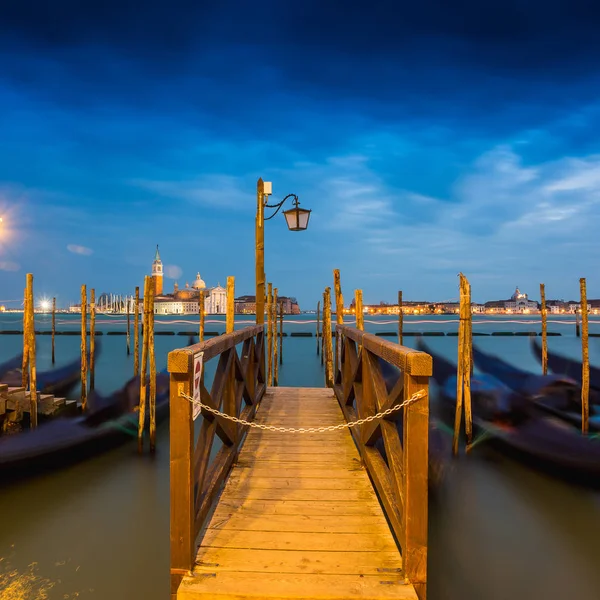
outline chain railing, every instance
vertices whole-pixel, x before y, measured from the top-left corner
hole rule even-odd
[[[376,414],[355,421],[342,423],[335,425],[305,428],[301,427],[284,427],[268,425],[248,421],[226,414],[196,400],[184,393],[180,393],[180,397],[186,399],[203,410],[212,414],[240,425],[262,430],[273,431],[284,433],[303,434],[310,434],[330,432],[347,428],[358,427],[366,423],[369,423],[379,419],[382,419],[424,397],[428,394],[425,390],[420,390],[403,402]]]

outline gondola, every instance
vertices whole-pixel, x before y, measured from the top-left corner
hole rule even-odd
[[[499,357],[484,352],[474,345],[473,350],[474,363],[480,370],[493,376],[501,381],[516,393],[526,395],[540,408],[581,428],[581,387],[577,381],[565,375],[539,375],[528,372],[510,364]],[[590,431],[600,431],[600,394],[592,389],[590,396]]]
[[[448,468],[447,458],[451,455],[451,440],[448,436],[444,427],[430,413],[429,422],[429,475],[430,487],[434,490],[440,486]],[[388,394],[392,390],[398,379],[401,375],[401,371],[383,359],[380,359],[381,370]],[[385,448],[381,439],[376,442],[375,446],[383,456],[385,454]],[[398,420],[398,431],[401,441],[403,434],[403,430],[401,425],[402,421]]]
[[[135,409],[139,402],[140,376],[133,378],[120,390],[108,397],[103,397],[92,391],[88,401],[88,410],[84,415],[68,418],[58,418],[21,433],[0,438],[0,481],[4,481],[58,468],[90,456],[96,455],[136,438],[138,425],[139,414]],[[164,373],[158,373],[156,380],[156,420],[157,424],[167,418],[169,413],[169,375]]]
[[[524,462],[553,474],[588,485],[597,485],[600,481],[600,439],[593,436],[584,437],[576,427],[559,418],[549,414],[534,403],[526,395],[517,393],[501,381],[487,372],[471,379],[473,430],[475,436],[485,435],[489,442],[507,454],[515,456]],[[439,398],[443,408],[442,414],[449,425],[453,423],[456,404],[456,366],[444,358],[431,352],[419,339],[417,343],[419,349],[432,355],[434,367],[433,376],[439,387]]]
[[[548,366],[549,370],[556,374],[564,375],[574,379],[580,386],[582,382],[582,366],[581,362],[555,353],[548,352]],[[600,392],[600,368],[596,367],[590,365],[590,389]],[[540,363],[542,359],[542,348],[537,338],[532,338],[531,343],[532,351]]]
[[[22,364],[22,359],[23,355],[21,353],[6,361],[0,364],[0,382],[3,381],[3,377],[9,372],[21,368]]]
[[[37,390],[44,394],[51,394],[57,397],[67,397],[81,378],[81,362],[79,357],[62,367],[51,369],[37,373],[36,382]],[[18,387],[22,385],[22,353],[0,366],[0,382],[7,384],[12,387]],[[98,339],[95,344],[95,351],[94,355],[96,359],[100,356],[102,345]]]

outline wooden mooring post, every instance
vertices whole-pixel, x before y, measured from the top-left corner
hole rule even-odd
[[[130,342],[131,342],[130,338],[131,334],[130,329],[130,299],[128,296],[126,299],[126,307],[127,329],[126,338],[127,352],[127,356],[131,355],[130,354]]]
[[[231,276],[227,276],[227,303],[226,326],[226,333],[232,333],[235,328],[235,277]]]
[[[316,321],[316,336],[317,338],[316,343],[316,347],[317,357],[320,353],[320,346],[321,342],[320,337],[321,336],[320,331],[320,307],[321,303],[319,300],[317,304]],[[323,360],[321,358],[321,364],[323,364]]]
[[[326,287],[323,296],[323,330],[322,334],[323,338],[323,352],[325,355],[325,377],[326,387],[333,387],[333,359],[332,355],[333,351],[331,324],[331,287]]]
[[[147,327],[148,337],[148,344],[149,366],[150,375],[149,380],[149,426],[150,452],[154,454],[156,447],[156,364],[155,355],[154,332],[154,299],[155,295],[154,282],[152,278],[149,287],[150,295]]]
[[[95,294],[95,289],[90,289],[90,331],[89,354],[90,389],[91,390],[95,390],[95,319],[96,315]]]
[[[273,367],[272,363],[273,353],[272,320],[272,283],[268,283],[267,302],[267,350],[268,354],[267,359],[267,384],[269,387],[273,386]]]
[[[274,378],[273,380],[274,386],[278,386],[278,329],[277,325],[278,319],[277,311],[278,303],[278,289],[276,286],[273,291],[273,302],[272,304],[273,318],[272,318],[274,335],[273,338],[273,364]]]
[[[457,386],[455,421],[452,451],[454,455],[458,455],[458,445],[464,404],[466,443],[466,452],[470,451],[472,443],[471,387],[470,389],[472,352],[471,343],[471,299],[470,284],[464,275],[460,272],[460,313],[458,345]]]
[[[143,300],[142,337],[142,347],[140,371],[139,419],[138,422],[138,450],[141,454],[143,450],[143,434],[145,425],[146,413],[147,379],[148,347],[148,341],[149,319],[151,288],[153,288],[153,281],[151,277],[145,276]]]
[[[586,278],[580,278],[581,310],[581,332],[582,354],[582,385],[581,392],[582,414],[582,434],[587,436],[589,424],[589,397],[590,375],[588,336],[588,308],[586,286]]]
[[[283,320],[284,313],[283,302],[280,302],[280,311],[279,340],[279,364],[282,365],[283,363]]]
[[[28,323],[29,315],[29,309],[28,305],[29,301],[29,294],[27,284],[27,274],[26,279],[26,285],[23,296],[24,297],[23,326],[23,343],[22,366],[22,387],[27,389],[29,378],[29,321]]]
[[[199,342],[204,342],[205,318],[205,301],[204,290],[201,290],[199,297]]]
[[[541,307],[541,322],[542,344],[542,371],[543,375],[547,375],[548,371],[548,357],[547,334],[547,312],[545,290],[545,284],[541,283],[540,285]]]
[[[343,314],[344,303],[340,278],[340,270],[335,268],[333,272],[334,276],[334,287],[336,303],[336,325],[343,325],[344,321]],[[338,358],[341,349],[340,347],[341,341],[336,330],[336,341],[334,357],[333,374],[334,381],[337,380],[338,373],[340,366],[338,363]]]
[[[56,322],[56,299],[57,298],[53,297],[52,304],[52,323],[51,342],[51,346],[52,364],[55,364],[55,344]]]
[[[33,274],[29,273],[26,276],[26,290],[27,330],[23,332],[27,337],[27,346],[29,375],[30,413],[30,428],[36,428],[38,423],[37,414],[37,386],[36,353],[35,324],[34,320],[35,312],[33,285]]]
[[[362,290],[357,289],[355,292],[355,302],[356,324],[356,328],[361,331],[364,331],[364,322],[363,301]]]
[[[139,286],[135,286],[135,295],[134,318],[134,377],[139,376]]]
[[[403,345],[403,292],[398,290],[398,341],[399,345]]]
[[[87,289],[85,284],[81,286],[81,341],[80,345],[81,363],[81,407],[84,412],[87,408],[87,374],[88,370],[87,361]]]

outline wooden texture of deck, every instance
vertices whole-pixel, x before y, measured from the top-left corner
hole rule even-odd
[[[202,534],[193,575],[184,577],[177,594],[179,600],[263,598],[305,600],[364,599],[418,600],[414,587],[405,583],[401,557],[366,471],[361,464],[359,455],[348,429],[316,434],[296,434],[265,431],[252,428],[249,433],[208,526]],[[327,388],[280,388],[269,388],[256,414],[257,423],[291,427],[307,427],[339,424],[345,420],[332,390]]]

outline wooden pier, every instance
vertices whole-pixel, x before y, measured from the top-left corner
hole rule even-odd
[[[427,566],[428,384],[432,364],[429,356],[344,325],[336,326],[338,358],[333,388],[266,388],[264,325],[256,325],[170,353],[168,364],[171,375],[171,598],[180,600],[261,598],[328,599],[426,598]],[[383,360],[401,370],[400,380],[388,391],[380,369]],[[205,387],[201,365],[214,358],[219,360],[210,393]],[[190,399],[202,400],[202,419],[194,424],[194,404]],[[315,428],[320,431],[299,433],[288,429]],[[365,420],[390,409],[385,418]],[[361,419],[362,425],[346,426]],[[252,427],[232,419],[253,423]]]

